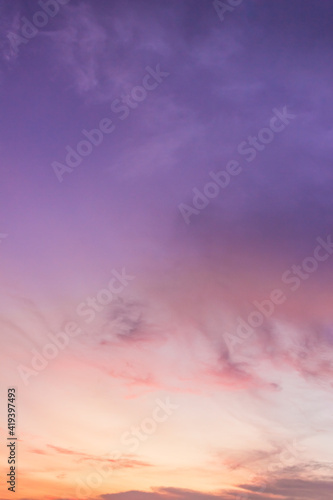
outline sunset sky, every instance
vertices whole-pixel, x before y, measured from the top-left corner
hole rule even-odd
[[[0,499],[39,500],[331,500],[333,496],[333,179],[332,164],[333,130],[332,1],[321,0],[60,0],[0,0],[0,190],[0,266],[0,339],[1,401]],[[7,388],[16,387],[17,464],[15,493],[7,490]]]

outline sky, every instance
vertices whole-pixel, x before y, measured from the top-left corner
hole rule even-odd
[[[333,487],[333,338],[332,111],[332,2],[309,0],[39,0],[0,0],[0,206],[0,325],[1,406],[0,499],[30,500],[330,500]],[[7,388],[15,388],[15,491],[6,483],[9,467]]]

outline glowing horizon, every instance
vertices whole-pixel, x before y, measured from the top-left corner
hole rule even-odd
[[[86,0],[10,1],[1,3],[1,181],[0,259],[2,270],[0,295],[2,403],[1,407],[0,500],[250,500],[329,500],[332,496],[332,386],[333,319],[332,314],[333,228],[331,221],[331,26],[332,5],[305,1],[228,0],[224,1]],[[8,437],[15,438],[15,492],[8,490]],[[8,434],[7,388],[15,388],[16,434]]]

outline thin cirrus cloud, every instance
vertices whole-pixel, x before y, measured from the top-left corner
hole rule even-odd
[[[0,231],[9,235],[1,244],[1,258],[4,262],[1,308],[1,372],[5,380],[20,387],[23,498],[45,498],[62,487],[72,499],[75,479],[121,444],[121,435],[151,416],[156,398],[169,397],[180,406],[176,413],[141,444],[135,457],[125,450],[114,480],[106,481],[91,497],[106,500],[236,499],[241,491],[251,499],[328,499],[332,484],[325,475],[331,459],[331,406],[327,394],[332,390],[332,257],[326,261],[292,293],[281,280],[283,273],[313,254],[317,238],[331,234],[332,193],[331,144],[332,89],[330,3],[244,1],[221,22],[211,1],[71,1],[27,43],[14,50],[8,44],[8,30],[19,33],[21,16],[32,16],[37,5],[30,2],[1,3],[1,83],[3,113],[11,118],[0,124],[2,165],[1,202],[5,209]],[[53,161],[64,161],[67,145],[75,149],[85,128],[91,130],[106,116],[113,118],[117,129],[59,185],[51,167]],[[243,171],[186,226],[178,209],[180,203],[192,204],[194,187],[202,191],[212,171],[220,171],[232,159],[239,161]],[[68,321],[76,321],[84,331],[23,386],[16,365],[31,365],[34,349],[41,353],[51,334],[61,332]],[[235,334],[239,318],[247,319],[255,301],[265,301],[274,288],[283,288],[287,300],[249,336],[232,347],[225,340],[225,333]],[[158,66],[170,75],[122,122],[109,105],[141,83],[147,66]],[[91,324],[77,313],[77,306],[106,287],[113,269],[124,269],[135,278],[122,294],[100,310]],[[237,146],[267,126],[274,110],[286,107],[296,119],[249,163]],[[298,437],[306,449],[293,466],[283,468],[273,477],[268,477],[267,468],[283,451],[284,443]]]
[[[324,481],[298,480],[278,479],[266,483],[254,485],[239,485],[239,490],[234,492],[219,492],[215,494],[204,494],[199,492],[188,490],[182,490],[171,488],[161,488],[154,492],[129,491],[124,493],[105,495],[101,497],[104,500],[143,500],[146,498],[153,500],[183,500],[187,499],[206,500],[213,500],[217,499],[226,500],[237,500],[242,495],[251,500],[270,500],[276,496],[282,500],[289,500],[291,491],[293,500],[300,500],[305,498],[311,500],[316,500],[319,491],[320,497],[324,500],[329,500],[331,494],[332,482],[328,480]],[[259,490],[264,490],[263,494]]]

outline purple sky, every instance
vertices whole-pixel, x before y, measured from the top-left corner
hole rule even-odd
[[[130,426],[132,414],[142,420],[157,394],[170,394],[181,402],[176,418],[137,454],[126,458],[133,464],[149,463],[149,467],[135,465],[133,480],[127,482],[125,470],[90,495],[109,500],[185,500],[236,499],[240,490],[248,492],[247,500],[329,499],[331,494],[333,335],[332,299],[333,257],[325,244],[315,258],[318,239],[333,238],[332,157],[333,134],[332,1],[245,0],[219,18],[211,0],[69,0],[30,37],[18,42],[42,6],[35,0],[0,0],[0,121],[1,193],[0,244],[2,271],[1,341],[4,387],[16,384],[21,390],[22,433],[29,445],[22,452],[22,487],[16,498],[76,498],[72,487],[81,471],[80,453],[104,457],[103,438],[97,435],[94,444],[85,438],[94,404],[112,423],[115,435],[121,433],[121,420]],[[59,332],[69,320],[85,322],[77,313],[78,304],[107,286],[115,269],[135,277],[79,339],[26,387],[18,374],[17,365],[29,365],[32,348],[42,349],[48,331]],[[281,290],[285,299],[248,339],[239,341],[238,324],[254,310],[253,302],[267,300],[275,288]],[[242,171],[201,209],[195,206],[194,192],[203,193],[212,172],[225,171],[230,160],[237,161]],[[82,423],[82,440],[72,441],[51,407],[61,400],[63,390],[66,402],[75,398],[76,420],[87,410],[90,419]],[[113,128],[74,169],[66,163],[67,147],[76,151],[86,132],[97,128],[108,117]],[[261,143],[252,162],[239,152],[240,145],[270,126],[272,118],[285,109],[293,118],[265,144]],[[298,441],[306,451],[291,465],[284,464],[272,476],[267,469],[288,442]],[[39,431],[39,390],[50,392],[50,413],[44,408],[44,419],[50,418],[58,430],[56,438],[48,428]],[[301,278],[294,292],[286,274],[309,258],[316,270]],[[29,465],[33,448],[46,452],[45,476]],[[61,467],[52,452],[44,450],[51,445],[72,451],[75,458]],[[186,205],[194,210],[187,224],[179,208]],[[233,439],[226,438],[218,425],[224,418]],[[57,176],[53,166],[63,164],[67,171]],[[262,493],[250,493],[259,483],[267,485]],[[233,337],[236,349],[226,339],[226,331]],[[149,81],[149,90],[134,90]],[[184,448],[177,442],[184,435]]]

